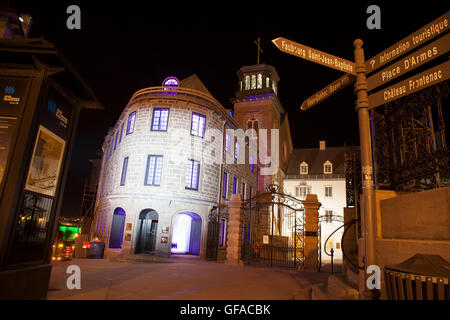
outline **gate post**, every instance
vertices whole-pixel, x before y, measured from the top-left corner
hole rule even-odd
[[[304,230],[305,234],[304,241],[304,262],[303,271],[318,271],[319,264],[318,263],[318,250],[319,246],[318,239],[318,227],[319,215],[318,210],[322,204],[318,200],[317,195],[313,194],[308,194],[305,199],[306,200],[302,201],[305,211],[305,219]]]
[[[243,209],[241,208],[242,204],[241,194],[233,194],[228,202],[228,210],[229,214],[227,230],[227,240],[226,257],[225,264],[236,265],[243,265],[243,261],[241,260],[242,244],[242,223]]]

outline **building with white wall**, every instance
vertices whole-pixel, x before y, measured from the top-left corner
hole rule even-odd
[[[326,263],[330,262],[331,258],[325,254],[325,241],[331,233],[343,224],[343,209],[346,205],[345,155],[346,147],[326,147],[325,141],[320,141],[319,148],[294,149],[290,157],[287,174],[284,180],[284,188],[286,192],[290,193],[299,199],[303,201],[308,193],[316,194],[321,205],[319,211],[321,255],[322,263]],[[326,245],[328,254],[334,248],[334,263],[342,263],[341,239],[344,230],[341,227],[328,241]]]
[[[225,130],[241,128],[226,109],[213,97],[195,74],[181,81],[174,77],[165,78],[161,86],[142,89],[133,95],[114,126],[109,130],[103,145],[103,156],[91,235],[105,242],[106,255],[145,253],[166,256],[177,254],[187,254],[205,258],[208,244],[208,227],[211,214],[218,216],[219,210],[235,192],[249,198],[256,192],[256,170],[248,161],[248,148],[236,142],[229,144]],[[226,214],[221,214],[217,239],[219,247],[226,247]],[[245,155],[245,164],[227,163],[223,160],[228,153],[236,155],[235,148]]]

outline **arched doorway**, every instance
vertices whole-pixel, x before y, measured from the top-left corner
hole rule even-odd
[[[120,249],[122,246],[124,228],[126,215],[125,210],[119,207],[114,210],[110,233],[109,248],[116,248]]]
[[[173,220],[172,227],[172,248],[171,250],[172,254],[179,254],[200,255],[201,233],[202,221],[200,216],[194,213],[190,212],[184,212],[176,215]]]
[[[151,253],[155,251],[157,230],[158,226],[158,222],[159,216],[155,210],[151,209],[142,210],[139,216],[138,231],[136,246],[135,253]]]

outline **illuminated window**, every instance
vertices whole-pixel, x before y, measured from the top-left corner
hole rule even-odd
[[[200,167],[200,162],[190,159],[189,158],[188,162],[186,174],[185,185],[185,189],[196,190],[198,190],[198,186]]]
[[[238,192],[238,181],[237,177],[233,177],[233,194],[237,194]]]
[[[124,127],[124,123],[122,123],[120,131],[119,144],[121,143],[122,139],[123,131]]]
[[[263,75],[259,74],[257,76],[257,88],[260,89],[262,88],[262,76]]]
[[[241,92],[243,88],[243,84],[242,81],[239,81],[240,90]]]
[[[302,162],[300,165],[300,174],[308,174],[308,164],[306,162]]]
[[[220,247],[224,247],[226,244],[226,220],[224,219],[220,219],[220,223],[219,238],[219,243]]]
[[[327,160],[324,164],[324,174],[332,174],[333,170],[332,169],[332,164],[331,162]]]
[[[269,77],[266,77],[266,88],[269,88],[270,86],[270,81]]]
[[[275,85],[275,83],[276,82],[272,81],[272,88],[275,94],[277,94],[277,89]]]
[[[247,121],[247,129],[252,129],[255,131],[252,131],[252,138],[257,138],[258,130],[258,120],[254,119],[256,118],[252,118]]]
[[[256,75],[251,75],[251,87],[252,91],[254,89],[256,89]]]
[[[157,108],[153,110],[152,128],[151,126],[151,131],[167,131],[168,119],[169,113],[169,109],[165,108]]]
[[[251,154],[250,156],[250,160],[249,158],[250,162],[250,169],[253,173],[254,172],[254,168],[255,164],[254,158]]]
[[[122,172],[121,176],[120,185],[123,186],[125,185],[126,176],[127,172],[128,158],[129,157],[125,157],[123,163]]]
[[[118,130],[116,133],[114,145],[114,150],[116,150],[117,144],[119,134]]]
[[[237,140],[236,139],[235,144],[234,157],[236,161],[239,159],[240,147],[240,146]]]
[[[231,137],[229,133],[227,131],[225,138],[225,150],[226,152],[230,152],[231,150]]]
[[[197,113],[193,113],[192,115],[191,128],[191,135],[198,136],[203,138],[204,137],[205,129],[206,117],[203,115]]]
[[[145,185],[152,185],[159,186],[161,183],[162,164],[163,160],[163,156],[154,155],[150,155],[148,156],[146,172]]]
[[[250,76],[246,75],[248,76],[245,76],[245,90],[249,90],[250,88]]]
[[[133,133],[134,131],[135,122],[136,112],[134,112],[130,114],[128,118],[127,127],[126,133],[127,135]]]
[[[228,178],[228,173],[226,172],[224,172],[223,175],[222,193],[222,198],[226,199],[227,198],[227,194]]]

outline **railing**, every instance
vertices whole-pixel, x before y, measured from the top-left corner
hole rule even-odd
[[[334,274],[334,250],[332,247],[329,254],[327,251],[327,246],[326,246],[328,241],[336,232],[342,228],[344,228],[344,231],[341,238],[341,248],[343,255],[344,259],[347,259],[348,262],[357,269],[363,269],[356,264],[346,255],[344,247],[344,238],[346,233],[350,226],[357,222],[359,220],[355,219],[352,219],[352,220],[340,226],[331,233],[326,240],[324,244],[324,253],[331,257],[331,274]]]
[[[347,176],[344,174],[304,174],[300,175],[301,174],[297,175],[288,175],[287,174],[286,179],[294,179],[309,180],[328,179],[343,179]]]

